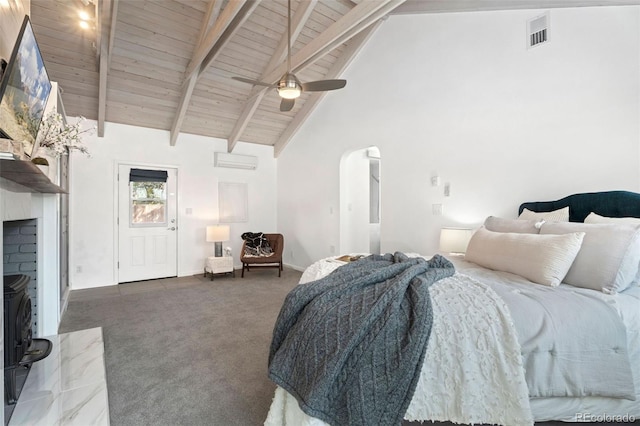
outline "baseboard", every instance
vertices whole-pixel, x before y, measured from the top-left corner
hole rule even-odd
[[[204,268],[201,269],[192,271],[182,272],[180,272],[177,276],[178,278],[194,276],[195,275],[203,275],[204,273]]]
[[[304,272],[306,269],[306,267],[301,267],[299,266],[286,263],[283,263],[284,266],[291,268],[300,272]]]

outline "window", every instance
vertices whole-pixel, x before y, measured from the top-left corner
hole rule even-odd
[[[167,171],[131,169],[130,176],[130,226],[134,227],[145,226],[166,226],[167,222],[166,206],[167,200]]]

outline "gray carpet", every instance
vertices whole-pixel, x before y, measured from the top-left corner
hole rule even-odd
[[[116,287],[72,292],[68,308],[62,319],[60,333],[95,327],[103,327],[111,425],[258,425],[264,422],[275,387],[269,380],[266,374],[268,351],[273,326],[285,295],[299,281],[300,273],[286,268],[281,278],[277,278],[277,270],[270,269],[247,272],[244,279],[230,276],[216,277],[213,282],[200,276],[123,284]]]
[[[245,278],[217,277],[213,282],[200,276],[147,281],[97,289],[72,291],[68,308],[62,319],[60,333],[96,327],[103,327],[111,425],[130,425],[221,425],[261,425],[265,420],[275,387],[267,377],[267,357],[273,326],[285,295],[298,283],[301,273],[286,268],[280,279],[275,270],[253,270],[245,274]],[[567,425],[571,423],[547,422],[538,425]],[[404,421],[404,426],[421,424]],[[444,426],[452,423],[425,423]]]

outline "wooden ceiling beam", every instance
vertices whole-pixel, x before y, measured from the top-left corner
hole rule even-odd
[[[198,40],[198,44],[202,43],[206,35],[210,29],[216,21],[218,16],[219,16],[223,0],[210,0],[209,6],[206,11],[205,15]]]
[[[98,108],[97,133],[98,137],[104,137],[106,113],[107,101],[107,85],[109,65],[112,52],[112,42],[115,31],[115,25],[117,10],[118,0],[102,0],[99,2],[98,15],[98,30],[99,32],[97,49],[99,58],[99,74],[98,97]]]
[[[300,70],[302,66],[308,65],[310,58],[318,59],[340,44],[344,43],[350,38],[369,25],[384,16],[403,3],[406,0],[368,0],[359,4],[334,23],[317,37],[291,57],[291,66],[293,70]],[[277,67],[268,73],[264,81],[267,82],[276,83],[279,79],[287,70],[287,63],[283,62]]]
[[[406,0],[371,0],[360,3],[335,22],[311,42],[294,54],[291,59],[291,67],[294,72],[298,72],[320,58],[339,45],[344,43],[403,3]],[[263,75],[262,81],[275,83],[287,70],[287,61],[282,61],[279,65]],[[257,104],[248,104],[240,117],[245,128],[257,108]],[[240,136],[241,131],[237,122],[235,130],[238,134],[233,133],[228,140],[228,151],[232,150]],[[255,102],[259,103],[264,95],[257,95]]]
[[[179,132],[185,117],[186,113],[198,76],[197,74],[192,74],[183,85],[183,91],[174,118],[170,132],[170,145],[175,146]],[[209,4],[202,23],[198,40],[198,47],[202,44],[211,27],[216,21],[219,15],[223,0],[210,0]]]
[[[293,72],[297,73],[311,65],[320,59],[340,45],[351,39],[370,26],[372,22],[377,22],[386,17],[389,12],[389,8],[384,8],[379,10],[374,14],[373,14],[366,20],[359,23],[348,30],[340,37],[330,43],[300,64],[293,68]]]
[[[350,40],[348,42],[342,54],[332,66],[326,76],[327,79],[331,79],[338,78],[350,64],[361,49],[366,43],[381,24],[383,20],[378,20],[361,31]],[[301,126],[315,109],[320,102],[328,92],[314,92],[306,101],[303,106],[278,139],[274,145],[274,157],[278,157]]]
[[[199,72],[202,64],[209,52],[213,49],[220,38],[241,11],[248,0],[229,0],[224,10],[220,13],[213,26],[207,33],[206,37],[198,46],[185,72],[185,82],[194,74]],[[255,1],[251,0],[252,4]]]
[[[202,26],[199,45],[186,71],[186,78],[179,104],[170,131],[170,146],[175,145],[198,78],[215,59],[222,49],[240,28],[259,4],[258,0],[231,0],[215,20],[211,29],[207,30],[211,26],[210,22],[215,14],[215,9],[220,9],[219,0],[212,0]],[[206,36],[202,37],[202,32],[206,32]]]
[[[119,0],[112,0],[111,23],[109,35],[108,52],[109,53],[108,64],[110,67],[113,49],[115,41],[115,31],[116,27],[118,10]]]
[[[259,4],[259,0],[249,0],[238,14],[236,17],[220,37],[216,43],[205,56],[201,64],[197,73],[199,77],[213,62],[221,51],[235,34],[243,25]]]
[[[266,93],[269,88],[265,87],[254,87],[227,141],[228,145],[227,151],[231,153]],[[309,0],[300,2],[291,21],[291,39],[292,43],[295,41],[304,27],[314,8],[318,0]],[[274,53],[259,79],[261,82],[263,78],[268,77],[268,72],[275,68],[286,59],[288,48],[288,35],[285,31]]]

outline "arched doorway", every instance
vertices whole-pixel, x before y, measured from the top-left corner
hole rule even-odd
[[[380,150],[375,146],[345,153],[341,158],[340,171],[340,254],[368,253],[380,253],[380,225],[381,221],[380,198]]]

